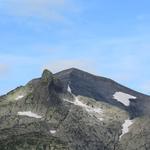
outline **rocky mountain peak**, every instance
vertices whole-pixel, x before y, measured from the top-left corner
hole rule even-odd
[[[84,71],[74,68],[66,70],[53,74],[47,69],[44,70],[41,77],[30,81],[26,86],[22,86],[12,91],[0,98],[0,150],[58,150],[136,150],[134,149],[142,150],[146,150],[150,149],[150,143],[148,139],[150,139],[150,97],[125,87],[110,79],[96,76]]]

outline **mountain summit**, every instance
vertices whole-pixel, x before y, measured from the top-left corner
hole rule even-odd
[[[0,129],[0,150],[146,150],[150,149],[150,97],[130,89],[110,79],[93,75],[84,71],[74,68],[66,70],[53,74],[48,70],[44,70],[41,77],[30,81],[24,86],[19,87],[5,95],[0,97],[0,122],[1,120]]]

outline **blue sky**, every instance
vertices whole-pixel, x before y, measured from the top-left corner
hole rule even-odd
[[[82,69],[98,75],[111,78],[122,84],[146,94],[150,94],[150,71],[149,67],[150,59],[150,0],[126,0],[122,1],[118,0],[49,0],[0,0],[0,80],[0,94],[3,94],[20,85],[23,85],[33,78],[39,77],[43,69],[47,68],[53,72],[59,71],[63,69],[74,67]]]

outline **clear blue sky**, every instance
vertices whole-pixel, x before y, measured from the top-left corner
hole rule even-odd
[[[124,85],[147,94],[150,94],[150,30],[150,0],[92,0],[94,1],[88,0],[0,0],[0,80],[0,94],[3,94],[19,85],[23,85],[33,78],[41,76],[42,69],[47,68],[53,72],[72,67],[76,67],[101,76],[105,76],[111,78]]]

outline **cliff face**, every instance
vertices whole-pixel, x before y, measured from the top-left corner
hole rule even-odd
[[[41,78],[35,79],[31,81],[24,86],[18,88],[10,92],[6,95],[0,97],[0,150],[146,150],[150,149],[150,97],[132,90],[121,85],[112,80],[106,78],[95,76],[80,70],[72,68],[53,75],[52,73],[47,70],[44,71]]]

